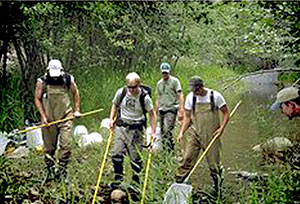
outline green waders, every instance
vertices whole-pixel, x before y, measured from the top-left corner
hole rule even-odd
[[[59,174],[66,177],[66,169],[71,153],[71,139],[72,141],[71,133],[72,121],[70,120],[65,122],[64,122],[42,129],[44,145],[46,154],[45,158],[45,162],[47,166],[49,173],[54,174],[55,156],[55,152],[59,143],[58,160],[59,158]],[[65,86],[51,85],[47,85],[47,98],[44,103],[44,105],[48,121],[49,122],[62,119],[73,115],[70,100],[69,93],[69,89]]]
[[[185,152],[182,161],[180,161],[176,176],[176,182],[180,183],[184,181],[190,171],[197,161],[199,156],[200,152],[204,150],[211,140],[215,131],[216,131],[220,124],[219,113],[217,109],[212,110],[212,107],[210,103],[196,103],[195,106],[195,112],[192,112],[192,117],[193,125],[195,128],[193,131],[194,134],[187,135],[187,139],[185,148]],[[220,162],[220,158],[221,140],[217,139],[206,156],[206,160],[207,160],[212,178],[214,182],[214,189],[216,193],[220,193],[222,180],[222,168]]]

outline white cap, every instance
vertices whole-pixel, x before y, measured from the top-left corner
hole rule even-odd
[[[170,73],[171,68],[169,64],[164,62],[164,64],[163,62],[160,66],[160,69],[162,73],[167,72],[165,73]]]
[[[49,75],[52,77],[57,77],[61,75],[61,70],[63,69],[60,61],[55,59],[51,60],[50,59],[47,69],[49,71]]]

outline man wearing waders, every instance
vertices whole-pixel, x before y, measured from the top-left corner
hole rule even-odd
[[[167,63],[161,63],[160,68],[162,75],[162,79],[157,82],[156,89],[157,99],[155,104],[155,108],[156,114],[159,118],[161,130],[161,136],[163,148],[167,150],[174,150],[173,132],[172,132],[175,126],[176,118],[178,112],[178,119],[180,122],[183,118],[183,106],[184,98],[182,92],[181,84],[178,78],[170,75],[171,66]]]
[[[45,75],[37,79],[35,94],[35,104],[40,114],[42,124],[46,124],[50,122],[73,116],[78,117],[80,116],[80,102],[79,93],[73,76],[64,72],[60,60],[50,60]],[[60,179],[66,179],[67,175],[66,169],[71,153],[71,142],[72,138],[71,134],[72,120],[60,123],[42,129],[43,138],[45,150],[45,162],[48,170],[47,181],[55,178]],[[58,170],[55,169],[55,152],[59,143],[58,158],[59,161],[58,166]],[[75,102],[75,113],[71,106],[70,94],[72,94]]]
[[[206,157],[214,185],[214,194],[221,197],[222,172],[222,168],[220,160],[220,154],[221,142],[220,138],[229,119],[229,111],[223,96],[218,92],[204,87],[203,80],[198,76],[193,76],[189,82],[189,85],[191,92],[187,95],[185,105],[185,112],[183,125],[178,136],[178,142],[183,141],[183,136],[187,129],[192,125],[191,131],[193,134],[186,135],[186,139],[185,153],[181,162],[180,160],[175,182],[182,183],[196,162],[201,151],[205,149],[214,136],[218,137],[210,150],[207,154]],[[219,115],[219,110],[222,112],[223,118],[222,122],[220,124]]]
[[[126,86],[118,89],[112,101],[112,106],[110,116],[110,128],[113,128],[116,124],[115,130],[114,145],[112,159],[115,177],[114,181],[111,185],[111,191],[118,188],[123,178],[123,163],[125,154],[129,155],[131,163],[131,166],[134,171],[132,179],[136,184],[140,183],[138,174],[142,171],[142,161],[139,153],[142,151],[142,141],[146,123],[146,114],[148,111],[150,118],[150,123],[152,130],[152,136],[154,136],[155,130],[155,123],[156,119],[151,98],[144,88],[142,88],[140,78],[138,74],[133,72],[126,75]],[[117,121],[113,120],[117,117]]]

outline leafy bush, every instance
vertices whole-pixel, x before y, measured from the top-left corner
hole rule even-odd
[[[282,171],[271,174],[266,181],[254,183],[251,187],[251,192],[249,196],[249,199],[247,203],[260,203],[269,204],[274,203],[291,204],[295,204],[300,203],[300,183],[299,178],[300,174],[298,170],[287,168]]]

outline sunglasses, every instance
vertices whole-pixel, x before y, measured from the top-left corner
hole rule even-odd
[[[199,91],[200,90],[202,86],[201,85],[197,85],[195,86],[194,87],[194,91]]]
[[[127,88],[131,89],[135,89],[139,86],[137,85],[133,86],[127,86]]]

